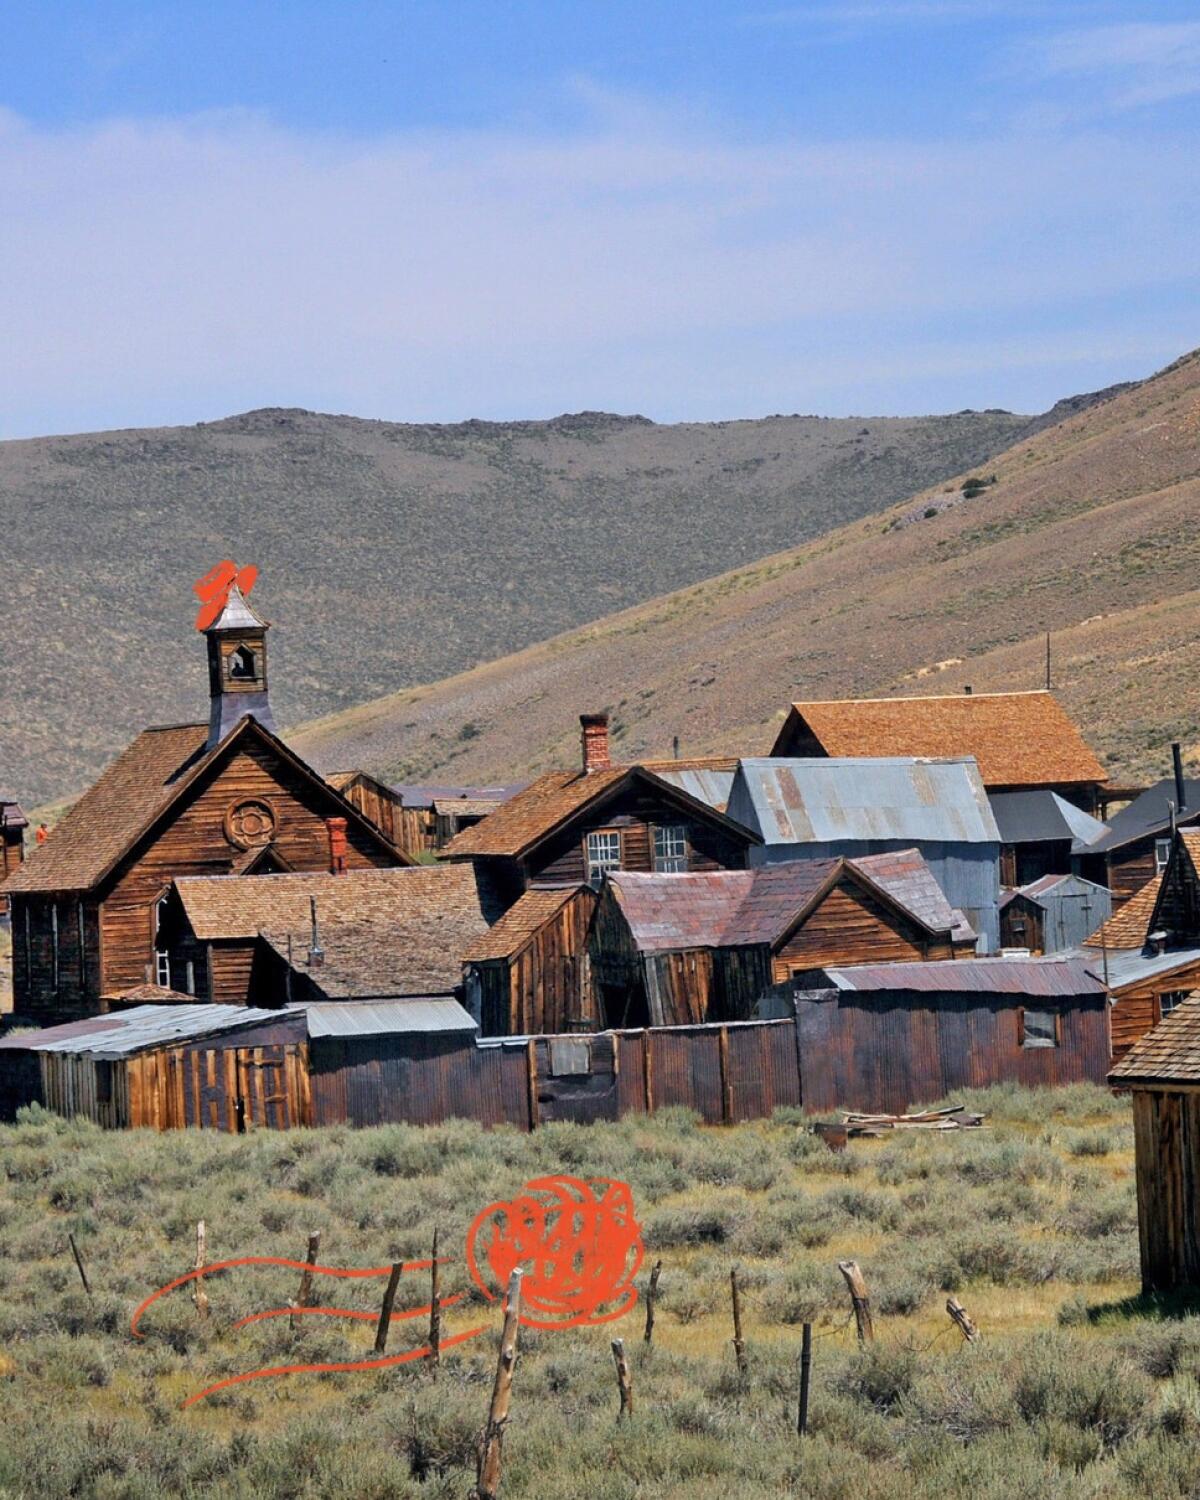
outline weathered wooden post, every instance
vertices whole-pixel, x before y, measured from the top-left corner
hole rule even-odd
[[[632,1420],[634,1408],[632,1376],[624,1345],[624,1339],[613,1339],[611,1345],[618,1382],[620,1398],[620,1405],[618,1413],[618,1421],[624,1415]]]
[[[644,1342],[648,1344],[652,1342],[655,1318],[655,1307],[659,1277],[663,1263],[659,1259],[652,1269],[646,1294],[646,1312],[644,1336]]]
[[[430,1364],[435,1373],[440,1363],[440,1279],[438,1257],[439,1233],[435,1226],[432,1243],[430,1324],[429,1328]]]
[[[800,1387],[797,1426],[798,1434],[802,1437],[807,1436],[812,1354],[812,1324],[807,1322],[803,1324],[800,1366]]]
[[[868,1292],[860,1267],[856,1261],[838,1261],[838,1268],[845,1280],[849,1290],[856,1322],[858,1339],[860,1343],[873,1341],[874,1335]]]
[[[302,1273],[299,1289],[295,1302],[296,1306],[302,1308],[310,1305],[312,1281],[311,1267],[316,1264],[320,1244],[321,1230],[309,1232],[306,1255],[306,1268]],[[293,1329],[297,1326],[297,1318],[293,1315],[290,1321]]]
[[[380,1355],[385,1354],[393,1307],[399,1282],[404,1263],[398,1261],[392,1265],[380,1312],[375,1341],[375,1352]]]
[[[511,1274],[506,1295],[504,1324],[501,1337],[499,1357],[487,1423],[480,1436],[478,1448],[477,1482],[471,1500],[496,1500],[501,1477],[504,1433],[508,1419],[513,1372],[516,1361],[523,1271],[519,1266]]]
[[[209,1300],[203,1285],[203,1277],[197,1276],[194,1287],[193,1300],[198,1317],[202,1320],[209,1316]],[[206,1232],[205,1221],[201,1220],[197,1222],[196,1243],[196,1261],[195,1268],[198,1273],[206,1266]]]
[[[747,1366],[742,1330],[740,1295],[737,1267],[730,1270],[731,1295],[734,1332],[733,1344],[737,1367],[740,1373],[746,1374]]]
[[[94,1296],[77,1246],[73,1234],[69,1233],[68,1237],[70,1245],[84,1289],[90,1299]]]
[[[965,1340],[970,1343],[975,1342],[979,1336],[977,1327],[968,1315],[964,1307],[955,1297],[950,1296],[946,1304],[946,1310],[952,1320],[959,1328]]]

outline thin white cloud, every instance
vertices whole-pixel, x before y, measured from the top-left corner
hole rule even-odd
[[[1038,80],[1069,79],[1101,81],[1107,103],[1118,108],[1160,103],[1200,92],[1200,21],[1190,22],[1139,22],[1080,28],[1027,42],[1021,50]]]
[[[208,417],[253,405],[294,404],[409,420],[541,414],[591,405],[681,418],[854,406],[848,368],[876,407],[929,406],[931,382],[904,362],[916,343],[936,350],[940,366],[975,370],[974,385],[946,382],[948,404],[989,404],[989,372],[1013,368],[1014,343],[1043,351],[1056,321],[1069,323],[1072,350],[1091,346],[1099,366],[1124,333],[1116,307],[1194,300],[1197,166],[1190,138],[1162,136],[1153,148],[1100,134],[958,143],[729,143],[658,111],[609,102],[592,129],[568,136],[494,132],[430,132],[366,139],[297,132],[248,113],[49,131],[0,115],[0,435]]]

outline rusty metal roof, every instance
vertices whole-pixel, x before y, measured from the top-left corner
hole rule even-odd
[[[87,1055],[99,1058],[117,1059],[160,1046],[170,1046],[278,1019],[282,1012],[234,1005],[196,1003],[187,1005],[146,1005],[86,1021],[52,1027],[31,1035],[6,1039],[0,1046],[12,1049]]]
[[[977,766],[971,757],[937,760],[897,757],[893,758],[797,759],[743,759],[739,764],[728,806],[728,815],[758,833],[767,845],[891,841],[906,843],[1000,843],[1000,837]]]
[[[997,994],[1046,998],[1105,993],[1106,986],[1093,973],[1094,966],[1077,957],[1057,957],[1033,959],[979,958],[942,962],[919,962],[865,965],[829,968],[824,971],[833,986],[840,990],[861,992],[890,991]]]
[[[309,1037],[364,1037],[419,1033],[474,1032],[478,1027],[468,1012],[453,997],[408,997],[390,1001],[352,1001],[344,1004],[323,1002],[289,1007],[289,1011],[304,1011]]]

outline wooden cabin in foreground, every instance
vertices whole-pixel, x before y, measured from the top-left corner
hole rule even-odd
[[[1144,1293],[1162,1293],[1200,1285],[1200,997],[1191,997],[1176,1007],[1115,1064],[1107,1078],[1112,1087],[1131,1090],[1132,1095],[1141,1274]]]
[[[365,817],[274,734],[270,725],[265,624],[234,588],[222,616],[206,631],[210,690],[210,722],[145,730],[80,799],[2,888],[12,903],[14,1007],[20,1017],[40,1023],[99,1012],[109,1000],[147,983],[170,989],[168,953],[158,939],[162,903],[176,877],[386,868],[410,863]]]
[[[749,870],[693,875],[612,874],[602,890],[589,937],[590,968],[601,1026],[679,1025],[751,1019],[760,999],[771,989],[801,974],[836,963],[938,960],[973,956],[975,936],[960,913],[952,909],[917,850],[861,858],[796,861]]]

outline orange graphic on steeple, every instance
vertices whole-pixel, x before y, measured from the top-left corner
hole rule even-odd
[[[239,569],[231,560],[224,560],[216,565],[193,585],[193,591],[202,602],[196,620],[197,631],[205,631],[218,619],[228,600],[232,588],[236,585],[243,597],[249,594],[258,576],[258,568],[254,565],[245,565]]]

